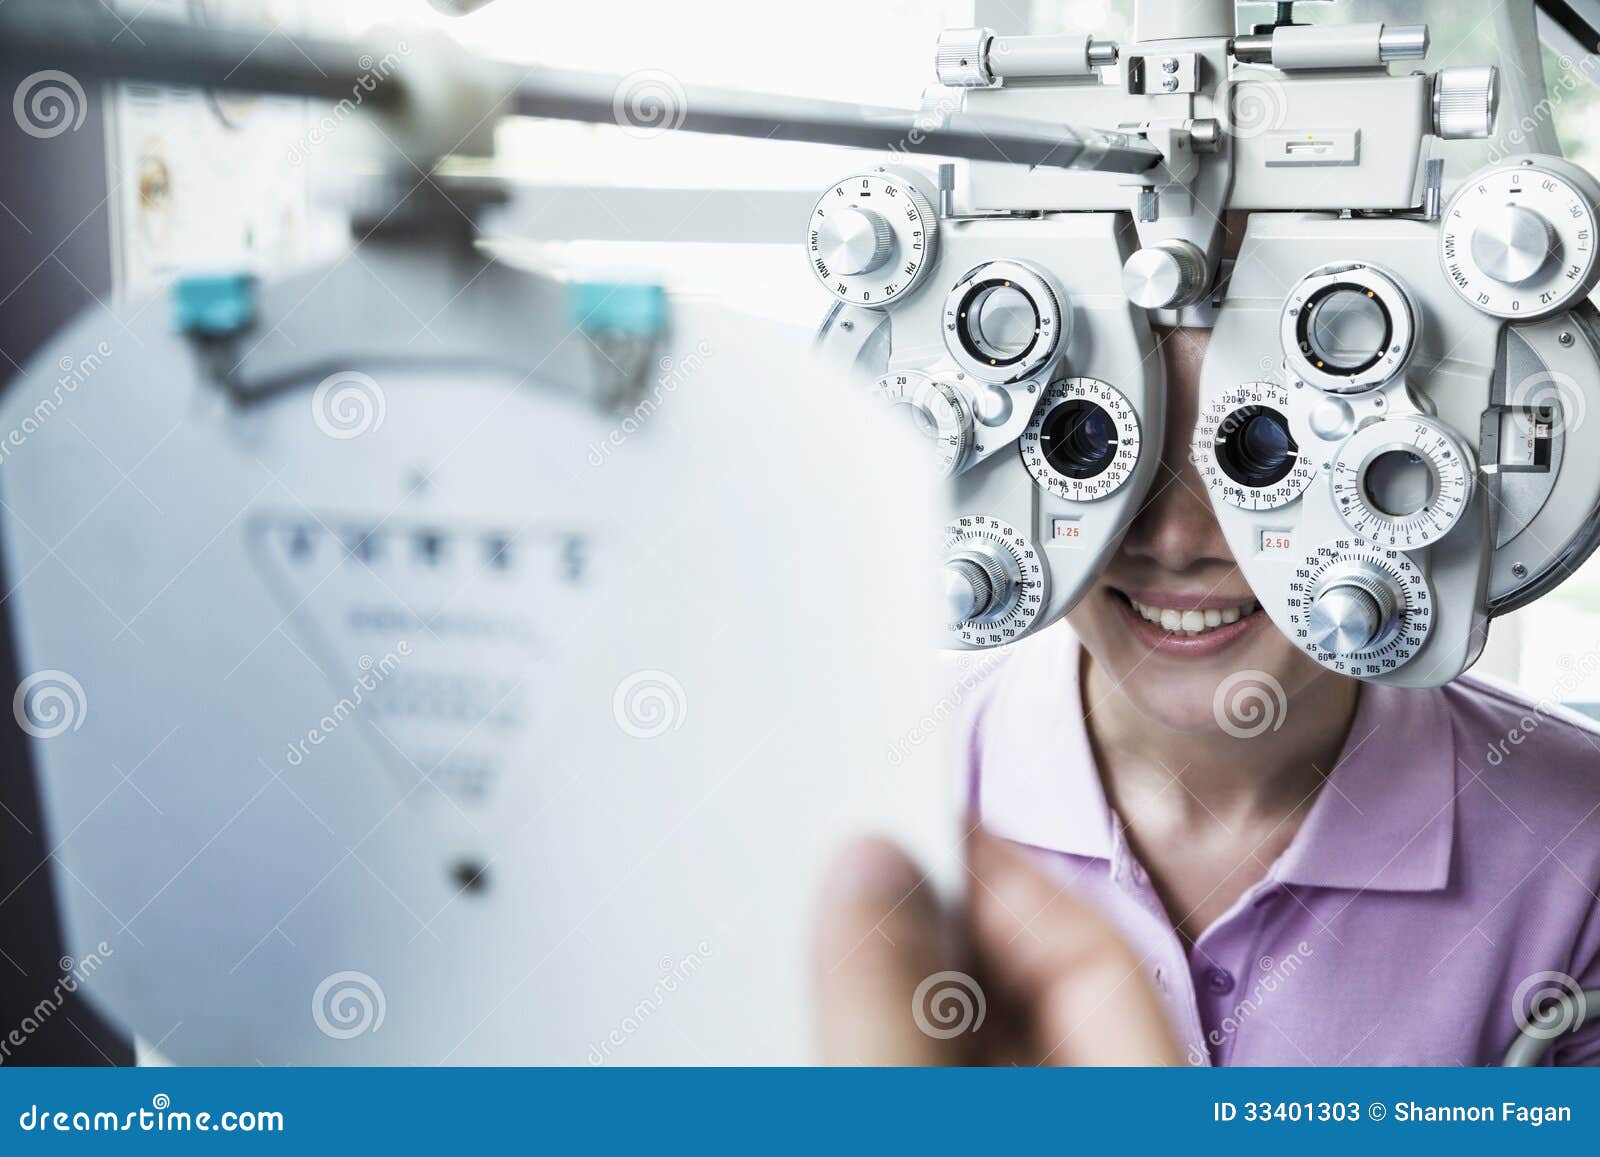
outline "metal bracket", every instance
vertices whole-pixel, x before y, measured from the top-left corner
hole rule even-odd
[[[1150,96],[1192,94],[1200,90],[1199,54],[1193,52],[1181,53],[1154,52],[1150,53],[1125,53],[1122,58],[1124,87],[1129,94]]]

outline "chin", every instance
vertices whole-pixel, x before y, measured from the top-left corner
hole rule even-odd
[[[1285,637],[1252,599],[1226,596],[1182,599],[1153,594],[1146,597],[1182,604],[1182,616],[1142,600],[1144,593],[1099,583],[1068,616],[1086,651],[1105,676],[1146,718],[1170,731],[1185,733],[1215,732],[1220,726],[1215,706],[1220,688],[1264,687],[1269,695],[1291,697],[1317,676],[1320,669]]]

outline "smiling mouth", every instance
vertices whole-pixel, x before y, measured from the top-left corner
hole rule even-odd
[[[1260,613],[1259,604],[1252,598],[1230,603],[1220,603],[1210,600],[1213,604],[1204,608],[1188,607],[1174,607],[1142,601],[1119,589],[1109,589],[1135,614],[1148,623],[1177,637],[1200,637],[1249,619]]]

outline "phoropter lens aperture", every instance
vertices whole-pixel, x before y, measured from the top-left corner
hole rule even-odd
[[[1115,457],[1119,445],[1116,424],[1108,413],[1095,403],[1082,399],[1072,399],[1057,406],[1046,415],[1040,429],[1040,447],[1049,466],[1060,475],[1077,480],[1091,478],[1106,470]]]
[[[1247,406],[1234,411],[1219,427],[1215,443],[1215,450],[1218,463],[1226,475],[1241,486],[1260,489],[1275,485],[1292,471],[1298,457],[1298,447],[1289,430],[1286,417],[1278,411],[1264,406]]]
[[[1387,308],[1372,289],[1353,283],[1336,283],[1317,290],[1301,309],[1297,329],[1299,350],[1318,370],[1338,376],[1354,376],[1371,368],[1385,355],[1393,336],[1393,324]]]

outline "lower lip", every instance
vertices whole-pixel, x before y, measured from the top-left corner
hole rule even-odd
[[[1121,594],[1108,593],[1108,597],[1120,607],[1133,631],[1148,648],[1159,653],[1193,659],[1208,657],[1223,651],[1257,629],[1266,618],[1265,613],[1258,608],[1235,622],[1210,629],[1198,635],[1189,635],[1172,632],[1142,617]]]

